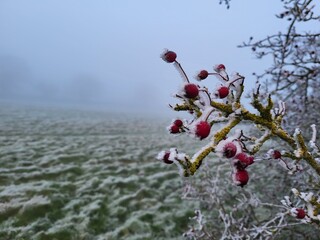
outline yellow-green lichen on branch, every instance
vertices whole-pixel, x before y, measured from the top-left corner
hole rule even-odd
[[[203,160],[212,152],[214,151],[214,147],[210,145],[204,148],[197,154],[193,157],[191,164],[189,167],[190,173],[191,175],[195,175],[194,174],[201,165]]]

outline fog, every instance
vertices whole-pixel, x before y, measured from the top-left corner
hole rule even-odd
[[[168,103],[176,102],[170,95],[178,88],[181,81],[178,74],[173,67],[163,62],[159,56],[165,47],[177,51],[179,59],[189,76],[193,76],[195,72],[203,68],[210,69],[217,63],[224,63],[231,72],[236,71],[247,77],[247,91],[253,87],[252,72],[264,69],[268,63],[255,60],[249,49],[240,49],[235,46],[253,36],[261,37],[284,28],[274,16],[281,8],[280,3],[271,3],[267,0],[232,1],[230,10],[218,4],[218,0],[195,1],[191,0],[165,0],[157,1],[139,0],[135,1],[123,0],[112,1],[108,0],[63,0],[0,0],[0,100],[9,101],[64,105],[72,105],[103,108],[116,111],[131,111],[145,113],[169,113]]]

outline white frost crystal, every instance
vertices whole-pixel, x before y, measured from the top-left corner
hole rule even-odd
[[[298,196],[299,194],[298,190],[296,188],[292,188],[292,190],[291,190],[294,195]]]

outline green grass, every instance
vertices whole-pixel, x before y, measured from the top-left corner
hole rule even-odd
[[[18,239],[51,240],[77,239],[94,240],[106,235],[108,239],[128,239],[141,236],[141,240],[156,237],[165,240],[167,236],[179,238],[187,228],[188,218],[193,210],[192,204],[183,202],[179,196],[182,183],[175,166],[164,165],[154,159],[158,151],[179,145],[179,138],[172,139],[164,130],[147,121],[141,129],[137,129],[137,122],[119,118],[114,120],[112,115],[106,115],[102,113],[75,115],[62,111],[50,112],[34,109],[23,113],[23,121],[19,121],[19,110],[10,113],[10,109],[0,108],[0,114],[5,112],[8,131],[3,130],[0,140],[0,159],[1,163],[0,178],[0,203],[16,202],[14,206],[0,213],[0,239]],[[27,202],[34,197],[46,197],[49,203],[43,204],[35,202],[29,207],[21,211]],[[35,118],[39,125],[34,125]]]

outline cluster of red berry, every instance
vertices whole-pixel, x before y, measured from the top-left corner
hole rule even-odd
[[[195,124],[194,132],[195,136],[201,140],[209,136],[211,129],[211,125],[206,121],[200,121]],[[179,119],[177,119],[173,121],[173,122],[168,128],[169,132],[172,134],[177,134],[191,130]]]
[[[204,139],[210,135],[211,128],[211,124],[209,120],[209,117],[214,110],[210,110],[211,106],[211,98],[220,99],[227,98],[230,93],[230,87],[235,86],[234,83],[243,78],[236,78],[231,81],[225,71],[226,67],[222,64],[219,64],[214,67],[214,72],[211,73],[206,70],[199,71],[195,78],[199,81],[206,79],[210,75],[214,75],[223,82],[218,86],[214,94],[210,94],[207,88],[202,88],[198,85],[190,82],[186,74],[177,60],[177,55],[175,52],[166,50],[160,57],[167,63],[173,63],[183,77],[184,83],[183,87],[177,97],[183,100],[186,106],[192,106],[188,112],[193,113],[193,106],[196,110],[199,105],[194,104],[199,100],[201,106],[199,108],[201,110],[200,115],[195,115],[195,119],[190,122],[184,121],[180,119],[175,119],[168,128],[169,132],[172,134],[179,134],[184,132],[191,133],[200,140]],[[223,156],[227,158],[232,158],[233,174],[233,181],[239,186],[243,186],[247,184],[249,177],[246,167],[250,165],[254,162],[253,156],[247,156],[247,154],[243,152],[241,146],[237,146],[232,140],[225,144],[226,141],[221,141],[225,143],[223,147]],[[163,151],[157,158],[168,164],[172,164],[174,160],[178,160],[168,151]],[[207,106],[204,102],[203,98],[209,99]],[[203,92],[205,96],[200,96]],[[240,141],[236,139],[235,142]]]
[[[230,78],[226,72],[226,68],[223,64],[219,64],[214,67],[214,72],[209,72],[206,70],[199,71],[196,76],[196,80],[202,81],[213,75],[222,82],[212,94],[206,88],[190,82],[188,77],[178,61],[176,52],[167,50],[160,56],[165,62],[173,64],[180,73],[184,81],[184,83],[180,90],[175,96],[184,102],[181,104],[177,104],[173,109],[177,111],[187,111],[193,115],[192,121],[178,119],[174,119],[168,129],[171,134],[189,133],[201,140],[205,139],[210,135],[211,127],[215,122],[219,122],[219,119],[230,121],[232,117],[230,113],[224,115],[217,107],[221,102],[226,105],[240,102],[241,93],[244,77],[238,74]],[[229,128],[224,134],[216,133],[213,139],[213,144],[198,153],[197,152],[191,160],[186,154],[179,154],[176,148],[171,148],[170,151],[161,151],[156,158],[167,164],[175,163],[185,176],[193,175],[195,171],[201,164],[201,154],[206,155],[213,150],[219,157],[223,157],[229,159],[232,170],[232,179],[235,185],[242,187],[248,184],[249,178],[247,167],[258,161],[252,155],[255,151],[249,153],[245,144],[246,136],[237,133],[232,137],[226,137],[230,130]],[[289,167],[283,158],[280,151],[271,149],[267,154],[269,159],[276,159],[290,171],[298,171],[299,168],[294,169]],[[297,208],[290,204],[285,204],[291,215],[299,219],[304,219],[308,216],[303,208]],[[235,107],[234,114],[238,114]],[[224,132],[223,128],[220,132]]]
[[[176,119],[171,125],[168,129],[170,132],[170,133],[175,134],[179,133],[184,131],[183,127],[183,123],[182,120],[178,119]]]
[[[199,93],[199,88],[196,84],[190,83],[187,81],[188,83],[184,85],[184,97],[191,99],[194,98],[198,97]],[[226,68],[223,64],[219,64],[213,69],[217,72],[215,73],[210,73],[206,70],[202,70],[197,74],[196,79],[199,81],[206,79],[209,75],[214,75],[214,74],[223,72]],[[175,52],[166,50],[161,56],[161,57],[165,62],[170,63],[179,63],[176,61],[177,55]],[[217,96],[222,99],[228,96],[229,92],[229,86],[225,85],[221,85],[217,90]]]
[[[217,89],[217,93],[216,94],[218,97],[222,99],[227,97],[229,94],[229,87],[222,85]],[[201,70],[196,77],[197,80],[200,81],[205,79],[210,75],[216,74],[214,73],[210,73],[206,70]],[[218,73],[224,72],[226,68],[225,67],[223,64],[220,64],[216,66],[215,65],[214,70]]]
[[[242,149],[240,144],[238,144],[238,140],[234,139],[236,140],[225,140],[221,141],[216,150],[217,152],[221,151],[223,156],[227,158],[232,159],[232,163],[233,171],[232,176],[233,182],[237,185],[242,187],[248,183],[249,179],[249,175],[246,169],[248,166],[254,163],[254,157],[246,154]]]
[[[184,100],[186,102],[192,101],[193,103],[200,99],[201,92],[205,93],[211,102],[211,96],[206,88],[202,88],[198,85],[190,82],[187,76],[181,66],[177,61],[177,54],[172,51],[166,50],[160,57],[166,62],[175,64],[178,69],[182,74],[184,81],[183,87],[180,91],[180,94],[176,94],[177,97]],[[203,116],[196,121],[194,121],[191,123],[183,123],[180,119],[176,119],[168,128],[169,132],[172,134],[178,134],[183,132],[187,132],[192,134],[200,140],[204,139],[210,135],[211,125],[208,118],[211,113],[210,111],[207,115]],[[197,74],[196,78],[199,82],[205,79],[210,75],[217,75],[221,76],[224,75],[226,67],[222,64],[220,64],[214,67],[215,73],[210,73],[206,70],[202,70]],[[217,98],[222,99],[226,98],[230,92],[229,88],[232,83],[226,79],[224,79],[225,82],[218,87],[213,95],[213,97]],[[193,109],[189,109],[189,113],[193,113]]]
[[[184,85],[183,93],[184,91],[184,97],[191,99],[198,97],[199,93],[199,88],[196,84],[190,83],[188,83]],[[175,52],[171,51],[164,51],[166,52],[161,55],[162,59],[168,63],[172,63],[176,62],[177,55]]]

